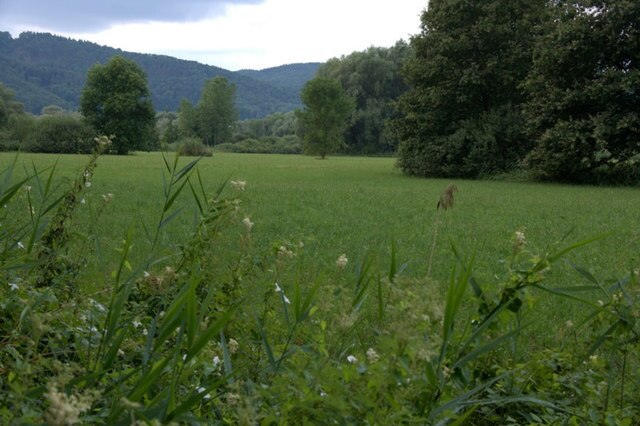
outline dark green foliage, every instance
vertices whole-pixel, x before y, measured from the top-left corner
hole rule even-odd
[[[130,150],[146,148],[152,139],[155,114],[151,101],[146,76],[136,63],[119,56],[115,56],[104,65],[94,65],[88,73],[87,80],[81,99],[81,111],[88,121],[100,134],[115,135],[113,142],[115,152],[119,154],[127,154]]]
[[[275,113],[260,119],[243,120],[236,123],[234,131],[234,135],[233,139],[237,141],[248,138],[259,138],[273,136],[280,137],[288,135],[296,135],[298,124],[298,120],[294,111],[285,113]]]
[[[410,48],[405,42],[401,41],[391,48],[379,48],[373,47],[361,52],[355,52],[345,57],[331,59],[318,70],[318,76],[335,79],[339,81],[344,89],[355,101],[355,108],[350,118],[349,126],[345,133],[346,143],[346,152],[353,154],[373,154],[390,153],[395,151],[395,142],[385,130],[386,120],[394,115],[392,104],[407,88],[400,71],[411,53]]]
[[[229,83],[224,77],[216,77],[205,82],[200,99],[195,108],[196,131],[197,135],[201,137],[204,143],[211,146],[226,142],[231,138],[233,125],[237,119],[237,111],[235,107],[235,95],[236,89],[234,85]]]
[[[14,89],[29,112],[39,113],[45,105],[55,104],[69,110],[78,109],[80,96],[87,72],[95,63],[104,63],[116,54],[135,61],[147,74],[153,102],[158,110],[176,111],[182,98],[186,98],[195,103],[206,80],[218,76],[225,77],[238,88],[237,106],[241,118],[257,118],[279,111],[290,111],[301,106],[299,95],[302,85],[313,76],[318,64],[297,64],[257,71],[243,71],[233,72],[216,67],[166,56],[131,53],[91,43],[51,35],[28,32],[21,34],[19,38],[12,39],[9,33],[0,32],[0,81]]]
[[[212,156],[211,149],[203,143],[201,139],[193,137],[187,137],[177,141],[178,147],[178,151],[181,156],[204,156],[208,157]]]
[[[398,105],[400,116],[393,124],[393,131],[400,141],[398,165],[407,173],[424,176],[457,176],[474,177],[513,169],[529,150],[530,144],[524,129],[521,108],[525,98],[519,84],[526,77],[531,61],[531,51],[536,27],[541,19],[544,1],[504,0],[473,2],[462,0],[432,0],[422,16],[422,32],[410,41],[416,55],[408,62],[405,73],[412,90],[402,97]]]
[[[34,122],[34,127],[28,139],[24,142],[22,147],[25,151],[34,152],[57,153],[90,153],[94,147],[94,143],[95,131],[80,117],[76,115],[64,114],[59,114],[55,115],[47,115],[36,118]]]
[[[226,152],[243,153],[279,154],[302,154],[302,144],[299,138],[295,135],[286,135],[281,137],[275,136],[268,136],[257,138],[247,138],[231,143],[224,143],[216,146],[216,151]]]
[[[347,120],[354,108],[354,101],[344,91],[339,82],[328,78],[316,77],[305,85],[301,97],[306,109],[298,112],[298,118],[301,124],[306,153],[319,155],[324,159],[328,154],[338,151],[344,143],[344,132],[348,124]]]
[[[533,67],[526,85],[531,98],[528,107],[528,119],[537,140],[536,147],[528,158],[530,166],[540,179],[593,183],[637,183],[640,179],[640,64],[640,2],[627,0],[603,1],[582,0],[575,2],[561,1],[553,3],[552,18],[548,23],[546,32],[537,45]]]

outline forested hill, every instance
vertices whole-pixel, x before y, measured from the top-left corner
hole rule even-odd
[[[235,72],[191,61],[181,60],[168,56],[132,53],[84,41],[78,41],[49,34],[26,32],[14,40],[8,32],[0,32],[0,82],[14,90],[17,98],[29,112],[39,113],[44,106],[57,105],[70,110],[77,109],[87,72],[92,65],[105,62],[114,55],[121,55],[136,62],[147,74],[155,110],[176,111],[182,98],[188,98],[193,104],[198,101],[204,81],[216,76],[224,77],[237,86],[237,106],[241,118],[258,118],[279,111],[285,112],[301,107],[299,93],[305,82],[313,77],[319,64],[292,64],[259,71],[245,70]]]

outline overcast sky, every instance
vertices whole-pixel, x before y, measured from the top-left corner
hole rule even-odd
[[[0,0],[0,31],[9,31],[15,38],[23,31],[49,32],[136,52],[165,54],[184,59],[194,60],[232,70],[247,68],[261,69],[289,63],[308,62],[320,62],[372,46],[388,47],[400,39],[406,39],[419,31],[419,15],[429,0]]]

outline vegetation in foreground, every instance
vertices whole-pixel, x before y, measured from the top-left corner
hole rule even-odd
[[[2,417],[4,423],[96,424],[220,423],[241,424],[364,423],[499,424],[633,424],[638,422],[638,323],[638,270],[612,281],[603,281],[576,265],[574,285],[553,285],[548,279],[564,257],[588,247],[588,241],[572,244],[566,242],[538,251],[521,228],[513,234],[500,278],[490,283],[476,275],[472,250],[452,243],[451,272],[441,293],[435,281],[408,274],[395,243],[390,244],[384,260],[338,252],[321,273],[313,274],[299,262],[308,246],[281,240],[265,251],[256,242],[260,218],[246,212],[250,182],[235,178],[211,193],[194,161],[185,163],[165,159],[164,184],[157,214],[145,216],[146,242],[136,240],[130,227],[116,247],[117,263],[105,263],[99,281],[85,270],[101,252],[96,226],[119,199],[109,193],[91,201],[88,219],[84,195],[98,184],[95,153],[74,179],[56,189],[55,170],[28,169],[28,176],[21,178],[14,162],[3,170],[0,199],[7,207],[1,211],[1,379]],[[579,314],[567,317],[556,328],[555,345],[533,348],[526,336],[541,324],[535,312],[546,302],[562,301],[580,306]],[[167,232],[189,195],[198,211],[192,234],[176,244],[168,244]],[[134,257],[139,245],[151,247]]]

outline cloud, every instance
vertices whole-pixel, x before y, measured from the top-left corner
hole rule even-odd
[[[228,5],[251,4],[259,4],[265,0],[61,0],[57,1],[45,0],[0,0],[0,29],[10,29],[30,26],[60,32],[96,32],[119,24],[153,22],[191,22],[222,15]]]

